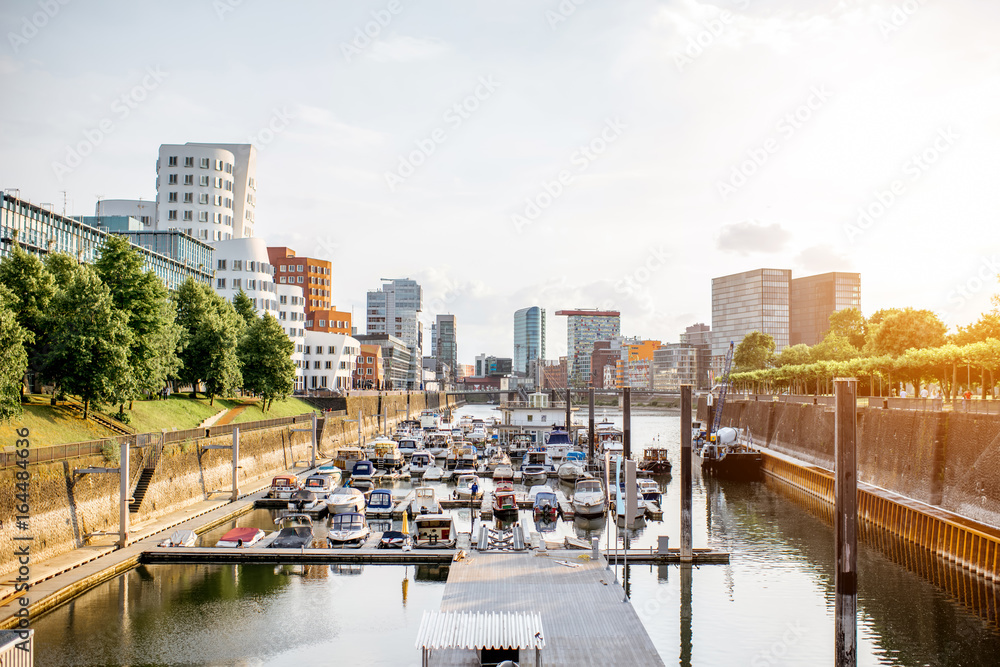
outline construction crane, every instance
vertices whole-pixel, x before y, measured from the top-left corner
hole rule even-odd
[[[709,438],[714,438],[721,424],[722,413],[728,391],[731,366],[734,353],[734,343],[732,340],[725,357],[724,370],[722,378],[719,398],[714,415],[712,427],[709,433]]]

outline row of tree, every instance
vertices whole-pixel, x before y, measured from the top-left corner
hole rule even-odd
[[[879,310],[866,320],[856,308],[837,311],[830,316],[830,330],[821,342],[811,347],[802,344],[785,347],[777,356],[772,336],[756,331],[747,334],[734,353],[734,370],[730,379],[734,386],[748,391],[810,393],[829,388],[833,378],[853,376],[868,384],[869,393],[885,393],[894,382],[912,383],[918,390],[925,382],[936,382],[948,394],[955,397],[961,379],[966,385],[979,384],[985,397],[988,388],[995,386],[994,372],[1000,371],[1000,302],[994,297],[994,309],[975,322],[949,335],[943,322],[931,311],[908,308]]]
[[[142,258],[125,238],[110,235],[94,265],[81,264],[67,254],[47,254],[44,261],[13,244],[12,251],[0,264],[0,418],[8,420],[20,414],[29,373],[55,387],[55,394],[78,395],[83,402],[85,419],[92,404],[119,405],[119,417],[126,420],[125,406],[134,400],[158,393],[173,381],[196,388],[203,385],[210,399],[242,390],[262,397],[266,408],[274,398],[285,398],[295,385],[294,346],[272,314],[257,315],[251,301],[241,290],[230,304],[209,287],[190,278],[172,294],[152,271],[144,271]]]

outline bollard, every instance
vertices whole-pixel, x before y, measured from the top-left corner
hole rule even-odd
[[[592,537],[592,560],[596,561],[600,559],[599,541],[599,537]]]

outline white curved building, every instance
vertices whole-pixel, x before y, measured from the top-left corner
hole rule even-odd
[[[306,301],[301,287],[284,284],[275,284],[278,304],[278,312],[274,313],[283,329],[295,346],[292,357],[296,367],[296,373],[295,390],[305,389],[303,374],[305,369],[304,354],[306,341],[305,336],[307,332],[305,328],[305,305]]]
[[[250,144],[212,144],[191,142],[184,144],[164,144],[160,146],[157,164],[157,197],[156,201],[157,229],[179,229],[198,239],[210,242],[253,237],[256,197],[256,149]]]
[[[359,341],[350,336],[335,333],[306,330],[305,335],[305,348],[303,358],[304,367],[303,372],[304,388],[308,390],[333,389],[349,389],[352,385],[352,379],[361,347]]]
[[[228,240],[210,243],[215,250],[215,275],[214,288],[217,294],[230,301],[242,289],[252,301],[259,314],[269,312],[277,317],[279,312],[276,286],[273,281],[274,269],[269,263],[266,242],[262,239],[250,238]],[[304,311],[304,305],[300,307]]]

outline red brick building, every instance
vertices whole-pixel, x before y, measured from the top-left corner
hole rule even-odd
[[[268,247],[269,262],[275,267],[274,282],[278,284],[293,284],[302,287],[305,300],[306,319],[305,328],[309,330],[329,332],[351,335],[351,314],[335,310],[331,300],[332,275],[332,262],[325,260],[297,256],[294,250],[286,247]]]
[[[360,344],[360,354],[357,358],[356,368],[354,372],[354,387],[359,388],[382,388],[383,377],[382,350],[380,345]]]
[[[560,357],[558,363],[549,361],[545,361],[542,367],[542,384],[544,389],[565,389],[567,386],[568,372],[568,357]]]

